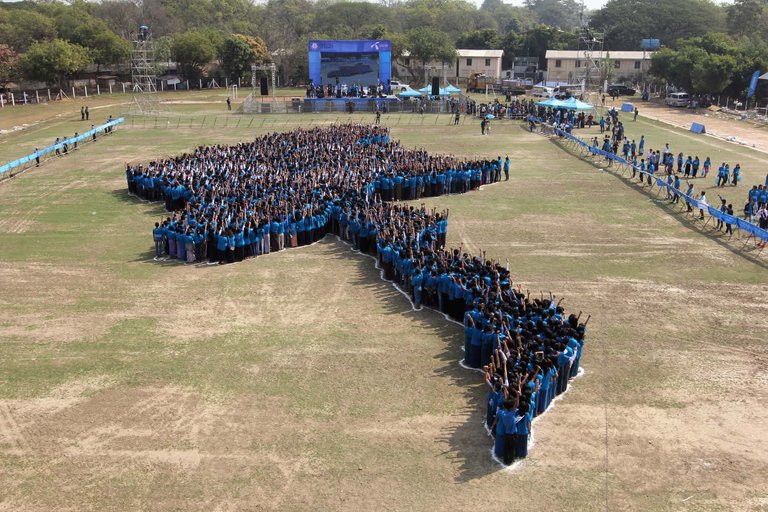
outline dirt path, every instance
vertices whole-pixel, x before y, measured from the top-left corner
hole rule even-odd
[[[707,135],[726,140],[735,144],[747,146],[762,152],[768,153],[768,132],[752,125],[748,122],[718,117],[720,115],[704,109],[692,110],[680,108],[672,108],[657,103],[635,102],[641,116],[671,124],[684,129],[690,129],[691,123],[697,122],[705,125]],[[616,102],[615,106],[619,109],[621,102]]]

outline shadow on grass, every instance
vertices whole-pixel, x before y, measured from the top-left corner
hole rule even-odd
[[[399,315],[409,315],[415,323],[433,333],[444,341],[441,351],[434,356],[439,363],[434,372],[436,377],[447,379],[460,390],[467,406],[453,413],[457,420],[443,428],[443,433],[437,441],[447,442],[449,449],[435,454],[435,457],[446,457],[459,468],[458,482],[470,481],[501,469],[490,457],[491,440],[487,435],[482,424],[485,414],[485,387],[480,373],[460,367],[459,363],[463,358],[462,350],[464,339],[463,328],[445,319],[442,313],[426,308],[415,312],[409,301],[392,283],[381,279],[381,273],[372,257],[355,252],[347,245],[337,239],[335,235],[328,235],[319,243],[323,252],[354,261],[359,271],[353,275],[353,285],[367,288],[384,308],[386,314]]]
[[[641,192],[652,200],[654,205],[667,213],[681,225],[694,230],[736,255],[740,256],[763,269],[768,269],[768,261],[763,257],[768,251],[757,254],[749,252],[755,250],[754,243],[749,250],[742,241],[742,235],[737,238],[727,238],[714,228],[716,220],[712,219],[708,222],[700,220],[698,216],[698,209],[692,215],[679,210],[685,207],[684,199],[679,202],[680,207],[675,207],[657,187],[643,184],[638,187],[639,182],[632,179],[630,175],[622,173],[618,167],[608,166],[602,167],[596,162],[579,153],[575,152],[562,144],[560,139],[550,137],[549,141],[567,153],[615,177],[629,188]]]

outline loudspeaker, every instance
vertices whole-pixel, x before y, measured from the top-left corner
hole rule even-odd
[[[438,96],[440,92],[439,81],[440,81],[439,77],[433,77],[432,80],[431,91],[431,95],[434,96]]]
[[[265,77],[261,77],[260,80],[260,95],[265,96],[269,94],[268,87],[268,79]]]

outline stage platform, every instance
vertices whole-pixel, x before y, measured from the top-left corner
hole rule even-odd
[[[301,110],[307,112],[349,112],[351,103],[355,111],[375,111],[379,109],[383,110],[402,101],[396,97],[391,96],[380,98],[372,98],[368,97],[360,98],[353,97],[337,98],[303,98],[301,101]],[[296,109],[297,103],[297,98],[291,101]]]

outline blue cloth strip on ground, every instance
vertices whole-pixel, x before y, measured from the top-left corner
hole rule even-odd
[[[34,160],[39,157],[43,157],[48,154],[54,152],[58,149],[62,149],[66,143],[67,146],[91,138],[93,134],[108,128],[113,127],[125,121],[122,117],[99,126],[75,137],[69,138],[64,140],[59,143],[45,148],[6,164],[0,167],[0,175],[1,175],[13,169],[21,166]]]

